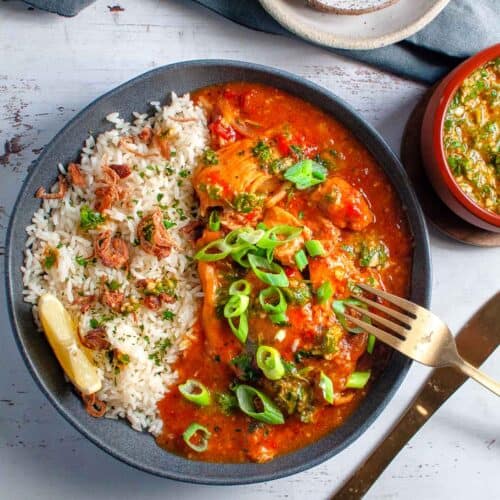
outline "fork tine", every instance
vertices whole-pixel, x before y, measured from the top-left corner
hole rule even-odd
[[[379,303],[369,299],[361,295],[356,295],[356,299],[370,306],[379,310],[400,321],[406,325],[410,327],[409,322],[412,318],[393,309],[387,307]]]
[[[416,315],[421,307],[407,300],[401,298],[389,293],[383,291],[362,283],[356,283],[362,289],[377,296],[381,297],[391,303],[394,304],[402,309],[415,315]]]
[[[350,321],[363,329],[367,332],[373,334],[377,338],[395,349],[401,352],[403,341],[394,336],[376,327],[347,314],[343,314]]]
[[[362,314],[362,315],[367,316],[372,319],[378,323],[383,325],[387,327],[393,331],[404,339],[408,335],[409,330],[404,327],[382,317],[370,311],[355,305],[349,305],[348,307],[354,309]]]

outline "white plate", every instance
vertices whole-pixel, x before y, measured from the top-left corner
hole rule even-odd
[[[309,41],[330,47],[349,49],[372,49],[388,45],[397,42],[410,36],[421,29],[435,18],[447,4],[450,0],[400,0],[395,4],[380,10],[360,15],[341,15],[320,12],[306,5],[305,0],[259,0],[264,9],[284,27],[299,36]]]

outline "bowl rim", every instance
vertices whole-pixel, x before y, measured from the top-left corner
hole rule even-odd
[[[410,359],[396,353],[401,362],[397,374],[374,408],[357,428],[340,443],[323,451],[318,451],[311,457],[304,457],[306,461],[265,472],[250,471],[234,475],[229,471],[243,466],[251,466],[256,464],[227,464],[196,462],[183,458],[183,462],[188,464],[184,470],[162,468],[149,465],[105,442],[70,409],[58,399],[42,375],[20,333],[21,328],[15,303],[14,282],[20,270],[14,266],[14,253],[22,250],[15,245],[14,230],[19,212],[27,187],[37,171],[36,166],[42,162],[59,138],[87,112],[102,101],[134,86],[138,82],[169,70],[203,68],[233,69],[261,73],[263,78],[270,75],[297,85],[332,102],[348,114],[348,118],[364,129],[364,133],[370,136],[379,149],[378,155],[395,168],[388,174],[386,168],[382,166],[405,208],[409,204],[413,207],[408,213],[408,221],[414,237],[421,239],[413,246],[419,252],[420,260],[413,259],[411,273],[411,294],[415,284],[421,305],[429,307],[432,287],[432,270],[429,237],[426,222],[414,191],[406,174],[398,159],[378,132],[346,102],[331,91],[290,72],[254,63],[235,60],[213,59],[198,59],[168,64],[140,74],[94,99],[61,127],[38,158],[33,162],[23,182],[11,213],[6,238],[6,267],[5,278],[8,312],[14,338],[26,366],[41,391],[63,418],[92,443],[113,457],[139,470],[161,477],[190,483],[212,485],[232,485],[256,483],[281,478],[304,471],[333,457],[355,441],[380,415],[401,385],[412,363]],[[210,464],[215,469],[228,472],[228,477],[218,472],[204,478],[189,469],[190,464]],[[278,458],[301,454],[329,437],[329,433],[314,443]],[[219,83],[236,80],[221,77]],[[347,128],[342,117],[334,116]],[[382,159],[376,158],[379,164],[383,163]],[[403,192],[409,197],[403,200]],[[374,153],[365,145],[375,158]],[[354,130],[349,130],[356,137]],[[355,411],[348,419],[353,418]]]
[[[456,92],[465,79],[474,71],[487,62],[495,58],[500,56],[500,42],[483,50],[474,55],[465,61],[449,74],[451,75],[443,81],[444,87],[439,92],[439,99],[434,116],[432,142],[438,167],[442,177],[449,191],[457,202],[465,208],[469,213],[487,223],[500,228],[500,215],[485,209],[468,197],[460,187],[452,173],[447,161],[444,149],[444,123],[448,107]]]

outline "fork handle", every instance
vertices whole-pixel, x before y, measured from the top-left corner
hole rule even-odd
[[[493,379],[469,363],[459,356],[458,356],[456,361],[453,362],[453,366],[457,368],[463,373],[478,382],[498,396],[500,396],[500,384]]]

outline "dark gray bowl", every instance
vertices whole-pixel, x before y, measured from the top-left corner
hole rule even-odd
[[[103,118],[110,112],[119,111],[122,116],[129,117],[133,110],[144,112],[149,110],[149,101],[163,101],[170,90],[182,94],[207,85],[229,81],[242,80],[266,83],[297,95],[330,113],[351,130],[372,153],[389,177],[406,208],[415,243],[411,287],[411,300],[425,306],[429,305],[431,278],[428,234],[423,215],[410,183],[399,162],[379,134],[345,103],[329,91],[294,75],[264,66],[234,61],[209,60],[178,63],[156,69],[127,82],[93,102],[66,125],[44,150],[25,181],[14,208],[7,235],[7,296],[15,339],[28,368],[43,392],[60,413],[87,438],[113,456],[139,469],[161,476],[195,483],[218,484],[238,484],[265,481],[299,472],[318,464],[338,453],[351,443],[372,424],[399,387],[412,362],[395,352],[388,367],[374,384],[370,392],[359,407],[343,426],[312,445],[264,464],[220,464],[189,461],[160,449],[149,434],[134,432],[126,423],[102,419],[97,421],[87,414],[78,398],[66,382],[55,358],[43,335],[36,331],[29,306],[23,302],[21,268],[26,237],[25,229],[40,202],[32,196],[40,185],[49,185],[55,181],[57,162],[66,163],[76,159],[83,142],[89,132],[98,133],[111,126]]]

